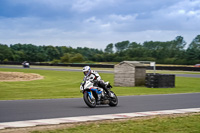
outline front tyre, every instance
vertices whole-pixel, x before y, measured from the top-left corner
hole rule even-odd
[[[93,99],[91,99],[87,91],[85,91],[84,94],[83,98],[88,107],[93,108],[97,107],[96,106],[96,102],[95,98]]]
[[[114,95],[111,99],[109,105],[110,106],[115,107],[113,106],[117,106],[118,102],[118,99],[114,92],[110,91],[110,93],[112,93]]]

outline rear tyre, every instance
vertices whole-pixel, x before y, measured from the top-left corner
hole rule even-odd
[[[109,106],[113,106],[111,107],[117,106],[118,102],[118,99],[115,93],[111,91],[109,92],[111,93],[115,96],[113,97],[112,97],[110,101]]]
[[[94,98],[95,99],[91,99],[88,93],[87,94],[87,90],[86,92],[85,90],[83,98],[88,107],[93,108],[97,107],[96,106],[96,99]]]

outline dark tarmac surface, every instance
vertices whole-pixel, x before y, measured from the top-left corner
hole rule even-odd
[[[117,107],[111,107],[107,105],[101,105],[94,108],[89,108],[84,102],[82,98],[57,99],[30,100],[16,100],[0,101],[0,122],[22,121],[26,120],[47,119],[51,118],[72,117],[78,116],[99,115],[107,114],[124,113],[140,112],[147,111],[169,110],[174,109],[196,108],[200,108],[200,93],[193,93],[189,94],[175,94],[153,95],[131,96],[124,96],[118,97],[119,103]]]

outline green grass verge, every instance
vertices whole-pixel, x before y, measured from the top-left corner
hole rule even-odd
[[[47,131],[34,131],[31,133],[91,133],[119,133],[199,133],[200,131],[200,115],[192,115],[192,116],[172,117],[159,117],[148,119],[131,120],[120,122],[113,122],[97,123],[86,125],[81,125],[71,128],[62,129]]]
[[[29,69],[20,69],[4,68],[0,68],[0,71],[16,72],[35,73],[39,74],[45,77],[44,79],[40,80],[30,81],[8,82],[0,82],[0,100],[6,100],[29,99],[43,99],[64,98],[69,98],[82,97],[82,94],[80,92],[79,87],[83,77],[83,73],[81,72],[59,71],[41,70]],[[141,95],[160,94],[183,93],[191,93],[200,92],[200,85],[199,78],[176,77],[176,87],[174,88],[157,88],[135,87],[114,87],[113,90],[118,96],[133,95]],[[100,73],[101,77],[106,81],[110,81],[112,85],[113,84],[114,76],[113,74],[105,73]]]
[[[49,68],[64,69],[77,69],[81,70],[84,68],[82,67],[76,67],[62,66],[43,66],[35,65],[31,65],[30,68]],[[114,68],[92,68],[92,70],[105,70],[114,71]],[[9,67],[15,67],[22,68],[22,65],[0,65],[0,66]]]

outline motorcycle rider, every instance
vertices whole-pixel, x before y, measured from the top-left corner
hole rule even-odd
[[[85,76],[83,77],[86,78],[89,80],[93,81],[94,82],[94,86],[98,86],[104,89],[110,98],[111,96],[111,95],[109,91],[108,90],[107,84],[105,84],[103,80],[102,80],[100,76],[96,71],[92,70],[91,69],[89,66],[85,66],[84,68],[83,66],[83,72]]]

